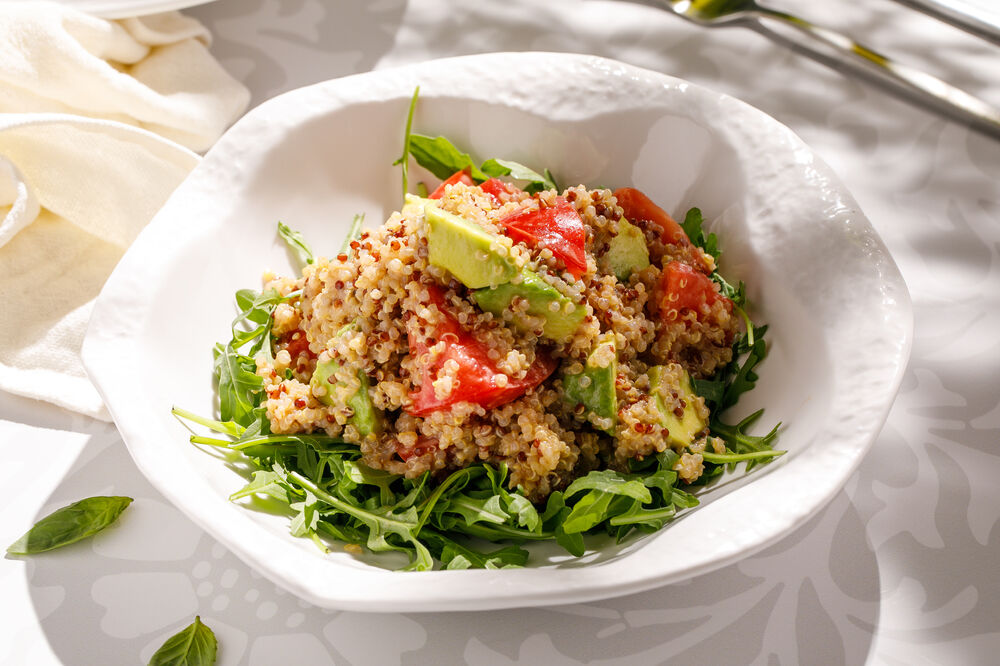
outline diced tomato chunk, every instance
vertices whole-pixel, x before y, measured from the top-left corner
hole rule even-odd
[[[311,358],[316,358],[316,354],[310,351],[308,339],[305,333],[297,329],[293,331],[285,341],[287,343],[284,348],[289,354],[293,360],[297,358],[299,354],[304,352]],[[299,337],[293,337],[297,332]]]
[[[449,312],[441,289],[435,285],[425,285],[430,295],[430,301],[445,317],[437,323],[434,332],[434,340],[445,344],[444,351],[421,370],[421,384],[419,390],[411,395],[412,406],[406,411],[415,416],[425,416],[432,412],[448,408],[459,402],[472,402],[489,409],[511,402],[542,382],[556,369],[557,361],[539,352],[523,379],[512,379],[505,375],[498,381],[498,376],[503,374],[489,357],[487,346],[475,338],[470,331],[465,330]],[[439,399],[432,384],[447,361],[457,362],[458,369],[453,378],[457,383],[449,395]],[[421,325],[417,316],[408,320],[408,340],[411,356],[419,357],[428,352],[429,346],[416,329]]]
[[[691,245],[690,240],[680,225],[673,218],[638,189],[627,187],[616,189],[614,194],[619,206],[623,209],[626,219],[632,222],[649,222],[659,228],[661,241],[668,244],[681,245]]]
[[[438,447],[439,441],[436,439],[423,436],[419,436],[416,443],[411,447],[404,446],[397,439],[395,449],[397,455],[405,462],[414,456],[418,457],[432,451]]]
[[[493,198],[498,205],[503,202],[501,195],[502,193],[509,194],[515,194],[521,190],[512,185],[496,178],[490,178],[478,186]]]
[[[716,291],[715,284],[710,278],[682,262],[672,261],[667,264],[661,274],[661,300],[659,306],[660,316],[669,321],[677,318],[679,312],[686,309],[695,311],[699,316],[703,314],[702,305],[710,306],[719,301],[723,301],[727,310],[732,312],[733,302]]]
[[[556,205],[548,206],[543,205],[538,208],[516,213],[501,220],[500,224],[504,225],[506,234],[516,242],[524,242],[530,247],[548,248],[553,254],[565,264],[568,271],[578,278],[585,274],[587,267],[585,252],[585,234],[583,222],[574,206],[563,197],[556,197]]]
[[[436,188],[434,192],[429,195],[429,199],[440,199],[444,194],[447,186],[456,184],[460,182],[467,185],[476,185],[470,175],[468,169],[456,172]]]

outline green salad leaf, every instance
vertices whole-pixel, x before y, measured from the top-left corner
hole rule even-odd
[[[278,225],[278,232],[280,237],[285,241],[288,246],[295,254],[300,264],[300,268],[305,265],[314,263],[314,256],[312,251],[304,239],[300,232],[293,230],[279,220]]]
[[[194,622],[169,638],[153,655],[149,662],[149,666],[210,666],[216,663],[217,649],[217,640],[211,629],[201,622],[200,617],[196,616]]]
[[[392,165],[401,165],[403,199],[409,191],[408,182],[409,159],[411,136],[412,122],[419,93],[419,85],[414,90],[409,106],[405,128],[402,155]]]
[[[362,212],[353,216],[352,223],[341,247],[341,253],[347,253],[350,249],[351,243],[361,237],[363,223],[365,216]]]
[[[238,313],[231,324],[231,340],[215,346],[215,367],[220,403],[219,420],[207,419],[175,406],[173,412],[181,421],[210,430],[210,434],[192,431],[190,442],[241,456],[250,466],[247,483],[229,498],[240,503],[258,498],[285,507],[293,536],[310,539],[323,551],[333,539],[374,552],[398,552],[408,556],[407,570],[517,567],[525,564],[529,554],[521,545],[534,541],[553,540],[576,557],[586,553],[585,534],[604,533],[620,541],[635,531],[650,532],[660,529],[682,511],[700,503],[674,469],[681,456],[672,450],[629,463],[625,469],[594,470],[549,495],[544,505],[535,505],[518,490],[508,490],[506,465],[475,464],[434,479],[429,472],[413,480],[366,466],[361,460],[360,447],[323,434],[281,434],[271,432],[264,402],[263,379],[256,375],[255,355],[272,355],[271,318],[277,304],[297,300],[300,295],[240,290],[235,297]],[[726,452],[703,451],[705,472],[695,485],[705,485],[740,462],[750,468],[783,453],[770,450],[778,428],[760,437],[747,432],[760,417],[760,410],[732,426],[719,419],[758,379],[755,369],[766,355],[765,327],[754,327],[740,307],[745,301],[745,285],[732,286],[716,271],[712,275],[722,293],[736,302],[747,323],[747,332],[733,344],[733,359],[710,378],[694,380],[694,387],[710,407],[710,433],[726,442]],[[411,132],[419,88],[411,98],[402,157],[404,193],[407,189],[409,157],[442,180],[463,169],[478,183],[493,177],[508,177],[525,183],[528,193],[556,187],[552,174],[502,159],[490,159],[477,166],[471,157],[442,136],[431,137]],[[704,233],[702,212],[692,208],[681,225],[691,239],[717,260],[720,254],[717,236]],[[280,224],[278,233],[307,264],[314,257],[301,235]],[[360,233],[361,216],[356,216],[341,250],[345,253]]]
[[[129,497],[115,496],[98,496],[84,499],[61,508],[42,518],[27,532],[7,548],[7,555],[30,555],[52,550],[66,546],[98,533],[116,521],[133,500]]]
[[[509,177],[526,183],[523,189],[531,194],[548,189],[558,189],[553,176],[547,169],[540,173],[517,162],[495,158],[487,160],[477,167],[470,154],[463,152],[444,136],[433,137],[412,133],[412,120],[419,91],[417,86],[412,97],[407,119],[402,156],[395,161],[392,165],[401,165],[403,172],[403,188],[404,198],[408,190],[408,161],[410,157],[441,180],[446,180],[457,172],[465,170],[475,182],[480,183],[492,177]],[[421,195],[426,196],[425,186]]]
[[[718,245],[718,240],[716,234],[710,233],[706,236],[703,229],[704,218],[699,208],[694,207],[688,210],[683,221],[680,225],[691,242],[695,245],[700,247],[717,261],[718,261],[721,255]]]

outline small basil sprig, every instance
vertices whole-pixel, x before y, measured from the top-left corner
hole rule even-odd
[[[68,545],[95,534],[112,524],[133,500],[129,497],[111,496],[98,496],[84,499],[59,509],[38,521],[29,531],[7,548],[7,553],[11,555],[29,555],[48,551]]]
[[[149,662],[149,666],[210,666],[216,663],[217,649],[217,640],[212,630],[200,621],[200,617],[196,616],[194,622],[166,640],[162,646],[155,652]]]

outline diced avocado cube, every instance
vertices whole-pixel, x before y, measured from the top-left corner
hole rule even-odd
[[[351,408],[354,414],[347,421],[354,425],[362,437],[382,431],[382,413],[374,406],[368,391],[370,384],[368,377],[363,371],[359,370],[357,374],[360,385],[358,389],[347,401],[347,406]],[[334,360],[329,360],[318,363],[311,379],[310,385],[317,400],[330,407],[335,404],[332,394],[337,380],[335,376],[342,366],[341,362]],[[325,388],[322,390],[315,390],[320,386]],[[330,382],[330,378],[334,378],[334,382]]]
[[[576,331],[586,314],[585,306],[574,303],[532,271],[526,269],[521,272],[520,282],[509,282],[495,287],[479,289],[471,294],[481,309],[500,317],[504,311],[510,307],[515,298],[525,299],[529,305],[523,314],[519,308],[515,308],[512,324],[523,330],[530,330],[532,325],[525,315],[535,318],[540,317],[545,318],[541,335],[558,342],[563,342],[569,339]]]
[[[412,214],[416,214],[423,215],[425,206],[433,200],[428,198],[422,197],[407,193],[405,196],[404,205],[400,212],[408,216]]]
[[[650,392],[654,398],[661,417],[660,425],[668,430],[667,438],[672,444],[683,447],[691,444],[699,433],[707,427],[707,421],[700,415],[701,399],[693,390],[689,375],[679,364],[665,365],[651,367],[647,373],[650,383]]]
[[[562,378],[564,398],[571,405],[583,405],[587,412],[588,418],[606,432],[613,434],[617,419],[617,395],[615,385],[617,370],[617,351],[614,333],[605,333],[598,337],[596,344],[589,354],[583,371],[576,374],[563,374]]]
[[[503,284],[514,278],[519,271],[511,260],[497,251],[500,243],[500,238],[487,232],[476,224],[457,215],[444,211],[433,203],[427,203],[423,209],[428,225],[428,259],[430,263],[446,269],[457,279],[471,289],[475,289]]]
[[[622,282],[626,281],[633,272],[645,269],[650,265],[649,253],[645,238],[641,230],[623,218],[619,221],[618,234],[610,241],[608,249],[598,260],[598,266],[604,273],[612,273]]]
[[[358,389],[346,402],[353,412],[347,421],[356,427],[360,435],[364,437],[382,430],[383,420],[381,411],[374,406],[368,391],[370,383],[366,374],[360,368],[356,373],[360,384]],[[317,400],[328,406],[332,406],[336,403],[331,394],[335,391],[337,383],[336,375],[344,365],[339,361],[330,359],[317,364],[310,381],[310,388]],[[353,323],[345,326],[338,331],[337,337],[341,336],[356,327]]]

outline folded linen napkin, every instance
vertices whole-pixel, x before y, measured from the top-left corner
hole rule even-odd
[[[99,419],[110,420],[98,394],[87,378],[79,354],[94,299],[129,244],[199,160],[197,154],[145,130],[114,122],[61,114],[0,114],[0,389],[49,402]]]
[[[100,419],[110,418],[85,374],[79,355],[93,301],[125,249],[200,159],[191,150],[206,150],[247,105],[249,92],[226,73],[205,49],[210,36],[200,23],[175,12],[119,21],[102,20],[50,2],[0,4],[0,390],[44,400]]]
[[[96,18],[53,2],[0,4],[0,112],[57,112],[104,118],[142,127],[199,152],[207,149],[233,120],[245,111],[250,93],[221,67],[206,49],[211,37],[206,29],[196,20],[176,12],[112,21]]]

